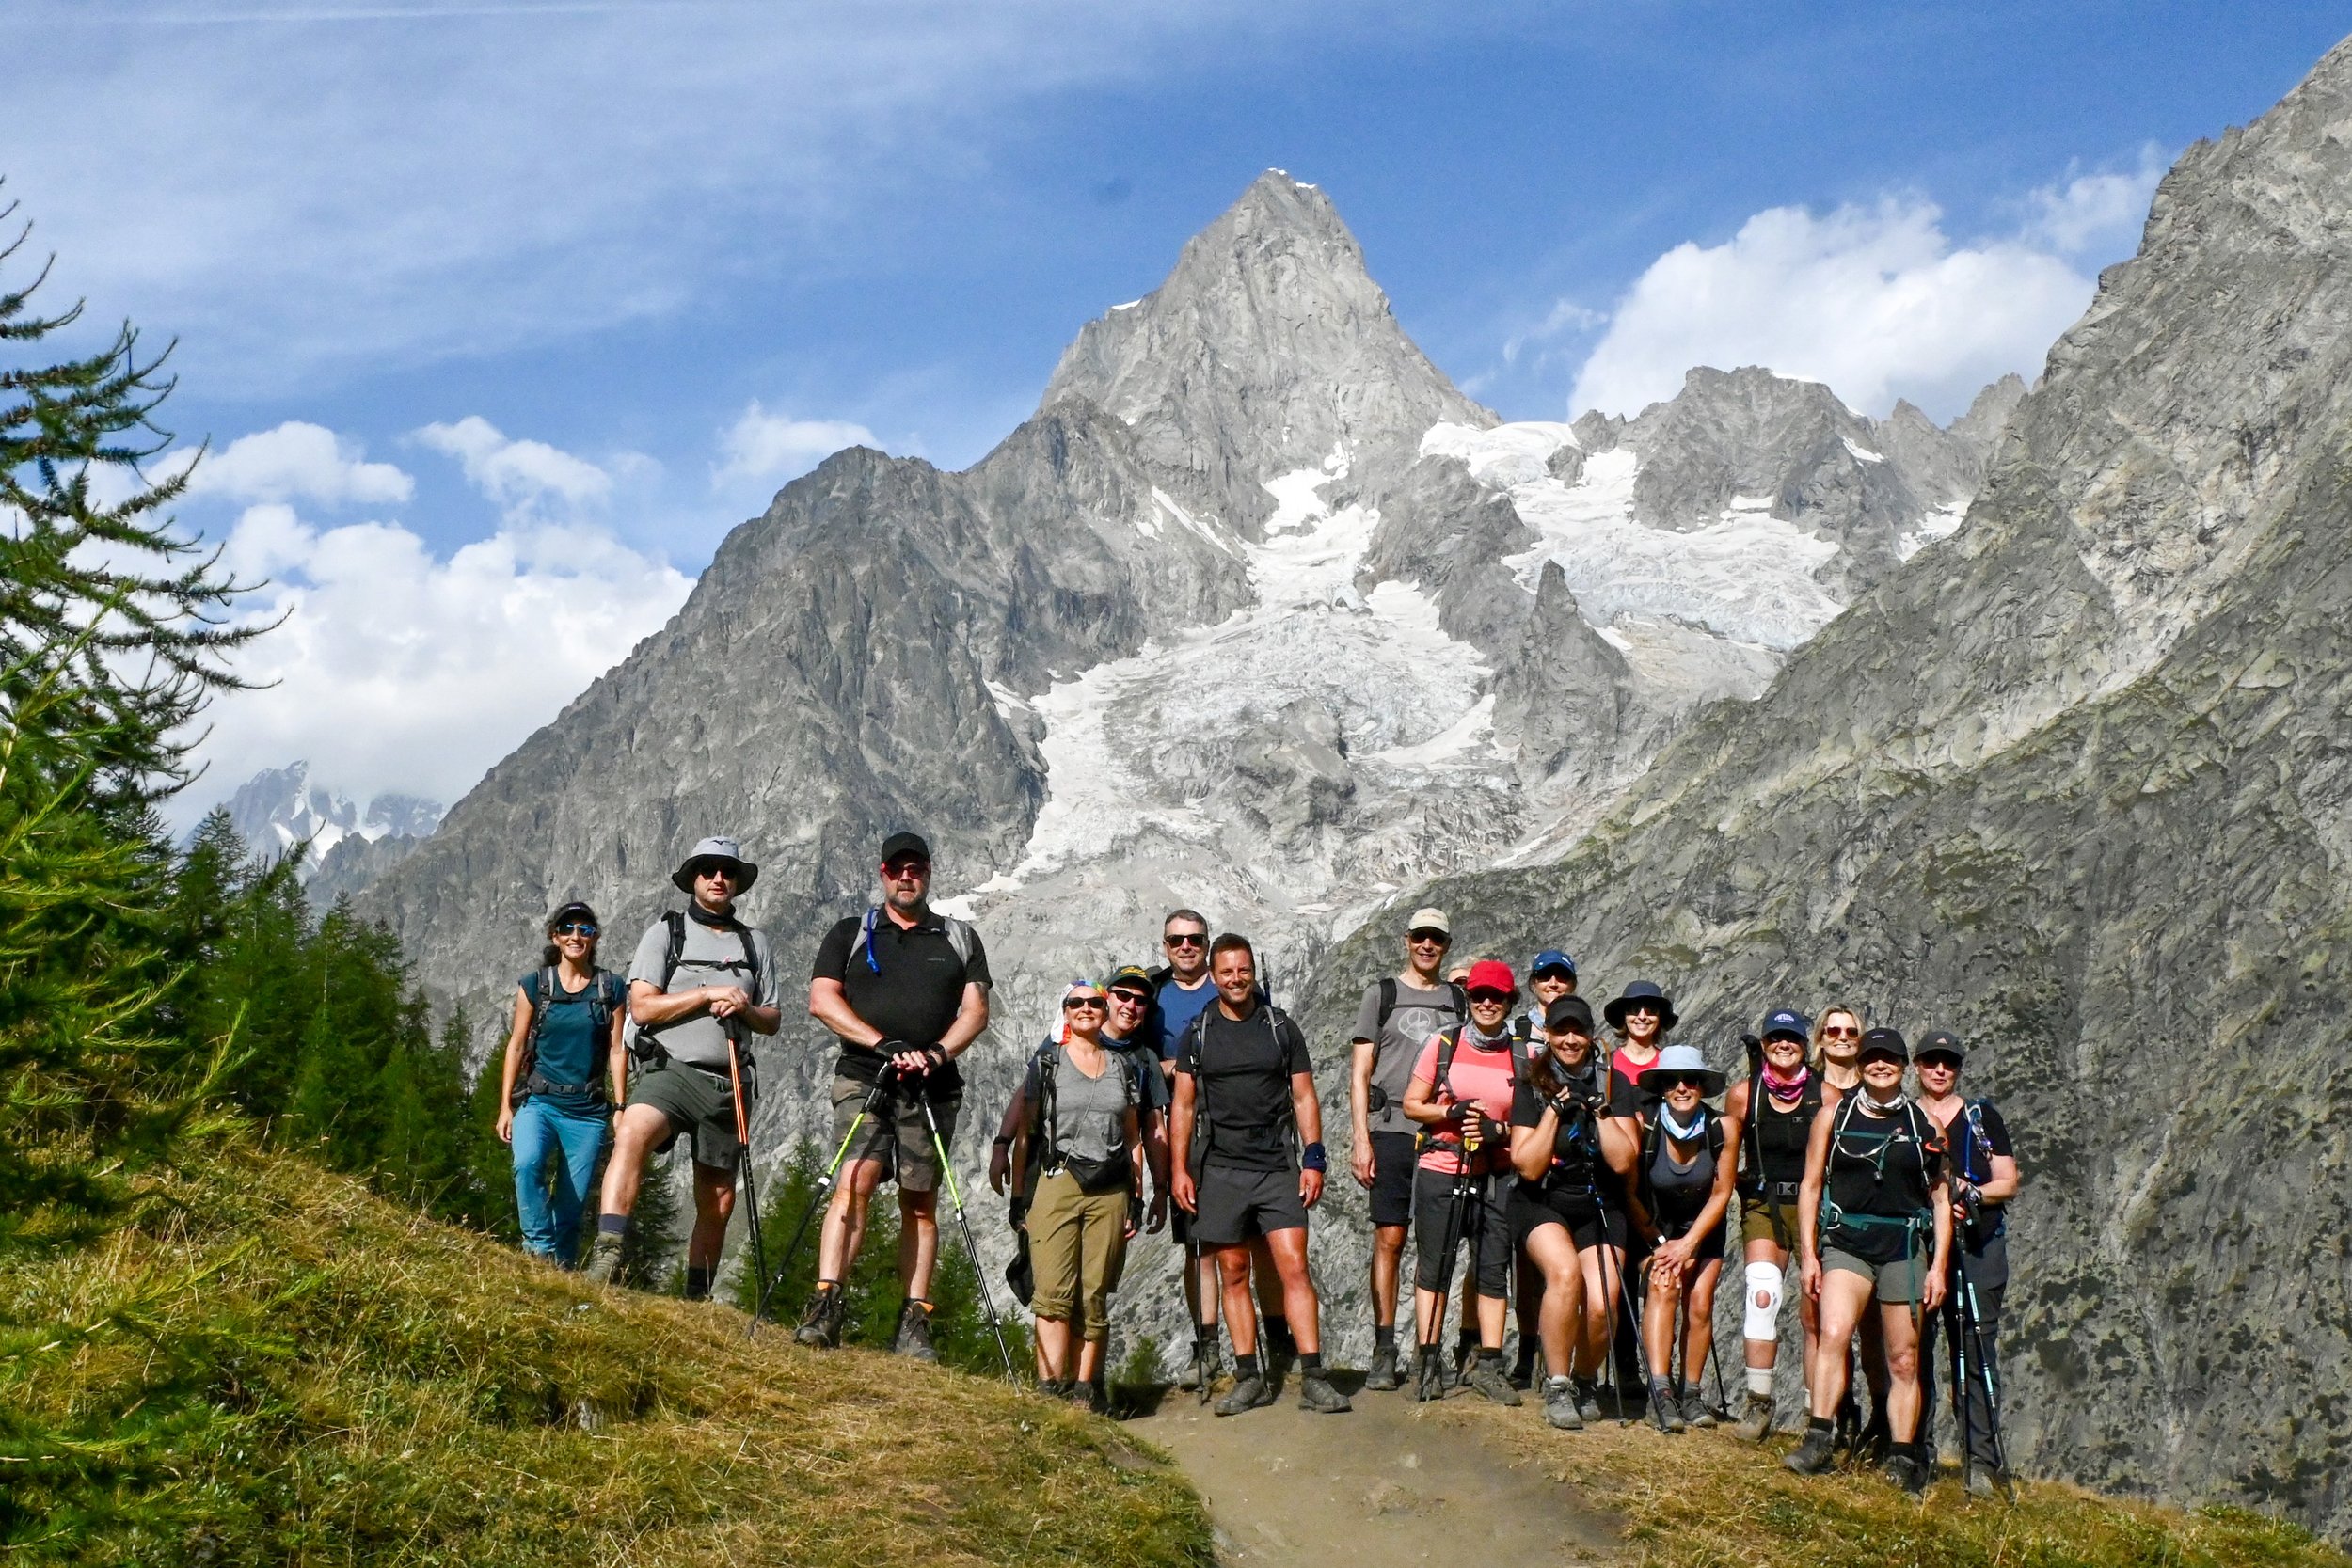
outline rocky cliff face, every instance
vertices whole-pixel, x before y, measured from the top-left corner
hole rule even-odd
[[[1449,904],[1474,946],[1513,954],[1562,942],[1604,986],[1649,974],[1676,992],[1686,1038],[1724,1063],[1766,1006],[1851,998],[1912,1034],[1948,1025],[1973,1040],[1969,1086],[2001,1101],[2029,1178],[2014,1214],[2006,1400],[2011,1450],[2025,1466],[2106,1485],[2274,1507],[2339,1538],[2352,1532],[2352,1422],[2334,1397],[2352,1365],[2344,1259],[2352,1176],[2334,1120],[2352,1101],[2346,1035],[2352,862],[2352,43],[2255,125],[2189,150],[2159,189],[2138,258],[2107,273],[2092,309],[2053,351],[2043,383],[2016,407],[1964,527],[1882,574],[1844,614],[1796,652],[1760,701],[1693,723],[1558,864],[1463,878],[1412,893]],[[1312,1013],[1327,1037],[1356,986],[1394,960],[1367,932],[1327,969]]]
[[[607,962],[666,904],[670,866],[704,832],[735,832],[764,868],[746,912],[775,935],[791,1006],[824,926],[867,902],[877,843],[900,826],[931,835],[946,902],[979,924],[993,959],[997,1028],[967,1057],[972,1110],[959,1152],[974,1164],[1064,980],[1154,955],[1161,914],[1181,903],[1261,938],[1284,1000],[1372,909],[1427,878],[1535,854],[1593,818],[1703,701],[1759,691],[1787,654],[1836,614],[1866,554],[1930,525],[1981,452],[1921,420],[1901,448],[1821,391],[1751,372],[1707,376],[1637,422],[1497,426],[1412,347],[1322,194],[1271,173],[1189,246],[1163,287],[1086,326],[1031,420],[964,474],[862,451],[837,454],[732,535],[679,615],[488,775],[416,855],[366,893],[445,1002],[500,1008],[548,908],[584,895],[615,933]],[[818,1131],[831,1042],[798,1018],[768,1051],[761,1148]],[[1172,1248],[1143,1247],[1127,1278],[1128,1323],[1178,1338]],[[1898,478],[1839,510],[1804,486],[1844,464],[1877,464]],[[1698,402],[1747,420],[1708,447]],[[1886,447],[1874,460],[1814,450],[1847,435]],[[1663,467],[1659,502],[1636,515],[1642,476]],[[1729,480],[1673,479],[1710,463]]]

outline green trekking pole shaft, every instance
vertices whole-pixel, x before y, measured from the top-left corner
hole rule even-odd
[[[815,1216],[823,1209],[840,1167],[858,1132],[882,1095],[887,1078],[886,1068],[843,1135],[833,1159],[816,1184],[811,1199],[774,1273],[766,1276],[756,1298],[754,1314],[755,1321],[763,1315],[774,1290],[783,1282]]]
[[[993,1307],[993,1296],[954,1174],[929,1097],[917,1092],[941,1171],[963,1238],[986,1319],[998,1346],[1008,1384],[1017,1381],[1001,1324]]]

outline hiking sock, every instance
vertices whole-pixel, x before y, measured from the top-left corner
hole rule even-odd
[[[1753,1395],[1769,1399],[1773,1393],[1773,1368],[1745,1368],[1745,1380],[1747,1391]]]
[[[1807,1433],[1817,1431],[1826,1433],[1834,1432],[1834,1422],[1830,1418],[1809,1417],[1807,1423]]]
[[[1298,1357],[1298,1364],[1303,1373],[1313,1373],[1321,1370],[1323,1367],[1323,1356],[1319,1352],[1300,1352]]]
[[[598,1216],[597,1232],[599,1236],[609,1235],[618,1237],[626,1234],[630,1216],[620,1214],[603,1213]]]
[[[1393,1352],[1396,1341],[1396,1330],[1393,1324],[1386,1326],[1375,1326],[1375,1349]]]
[[[1259,1357],[1254,1354],[1236,1354],[1234,1361],[1236,1383],[1243,1382],[1260,1375],[1260,1366]]]
[[[706,1300],[710,1296],[714,1271],[710,1268],[690,1265],[685,1270],[683,1293],[684,1299],[691,1301]]]

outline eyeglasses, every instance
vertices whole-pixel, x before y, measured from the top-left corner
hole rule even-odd
[[[1856,1039],[1860,1037],[1861,1031],[1857,1028],[1850,1027],[1824,1027],[1821,1032],[1823,1038]]]
[[[1208,934],[1204,931],[1170,933],[1164,936],[1164,945],[1170,947],[1200,947],[1206,944]]]
[[[555,927],[553,934],[559,937],[573,936],[595,938],[598,933],[598,927],[592,924],[574,922]]]
[[[1139,1009],[1149,1007],[1151,999],[1144,994],[1124,990],[1114,990],[1109,993],[1110,1001],[1123,1006]]]
[[[1511,999],[1509,993],[1486,988],[1467,991],[1468,1001],[1473,1006],[1508,1006]]]
[[[1102,1011],[1105,1007],[1103,999],[1091,997],[1073,997],[1064,1001],[1062,1007],[1065,1012],[1092,1011]]]
[[[1445,933],[1428,930],[1417,930],[1407,933],[1407,943],[1414,945],[1435,945],[1440,947],[1450,946],[1450,936]]]
[[[905,860],[887,863],[882,868],[884,878],[894,880],[919,879],[927,879],[930,873],[930,862],[918,860]]]

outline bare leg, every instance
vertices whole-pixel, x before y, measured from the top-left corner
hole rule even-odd
[[[1610,1353],[1614,1336],[1614,1317],[1622,1286],[1624,1258],[1621,1249],[1605,1243],[1578,1252],[1578,1265],[1584,1281],[1584,1322],[1573,1358],[1576,1375],[1597,1380]]]
[[[1069,1319],[1039,1316],[1034,1321],[1036,1346],[1041,1379],[1057,1381],[1067,1378],[1072,1337],[1072,1324]]]
[[[1918,1430],[1921,1402],[1918,1358],[1918,1333],[1908,1304],[1882,1304],[1879,1313],[1888,1382],[1883,1407],[1887,1415],[1892,1440],[1897,1443],[1910,1443]]]
[[[1872,1280],[1857,1274],[1835,1269],[1822,1272],[1820,1302],[1820,1330],[1809,1384],[1809,1415],[1823,1421],[1833,1418],[1847,1390],[1848,1371],[1847,1348],[1873,1291]]]
[[[689,1242],[687,1259],[689,1268],[716,1270],[736,1196],[735,1172],[694,1163],[693,1179],[696,1217]]]
[[[1383,1226],[1375,1228],[1371,1262],[1371,1285],[1375,1326],[1391,1329],[1395,1323],[1401,1259],[1407,1232],[1405,1226]]]
[[[1552,1375],[1571,1375],[1581,1344],[1572,1347],[1571,1338],[1581,1341],[1584,1285],[1577,1249],[1565,1226],[1545,1225],[1529,1233],[1523,1255],[1542,1275],[1537,1328],[1547,1370]]]
[[[1684,1345],[1685,1381],[1694,1387],[1700,1386],[1711,1353],[1715,1297],[1723,1266],[1719,1258],[1703,1260],[1689,1280],[1684,1309]]]
[[[881,1180],[882,1166],[879,1161],[861,1160],[850,1164],[834,1189],[820,1229],[818,1275],[819,1283],[837,1283],[844,1279],[863,1243],[869,1202]]]
[[[1303,1227],[1278,1230],[1263,1239],[1272,1257],[1272,1272],[1279,1277],[1282,1303],[1295,1342],[1301,1354],[1319,1354],[1319,1306],[1308,1267],[1307,1230]]]
[[[668,1132],[668,1117],[656,1106],[641,1104],[625,1108],[615,1119],[612,1151],[606,1167],[600,1198],[600,1213],[624,1217],[631,1213],[652,1149]]]
[[[898,1254],[898,1274],[907,1297],[927,1302],[938,1248],[937,1191],[911,1192],[901,1187],[898,1197],[901,1219]]]
[[[1216,1245],[1212,1257],[1220,1277],[1224,1309],[1236,1356],[1255,1356],[1257,1350],[1256,1317],[1250,1299],[1250,1249],[1247,1243]]]

